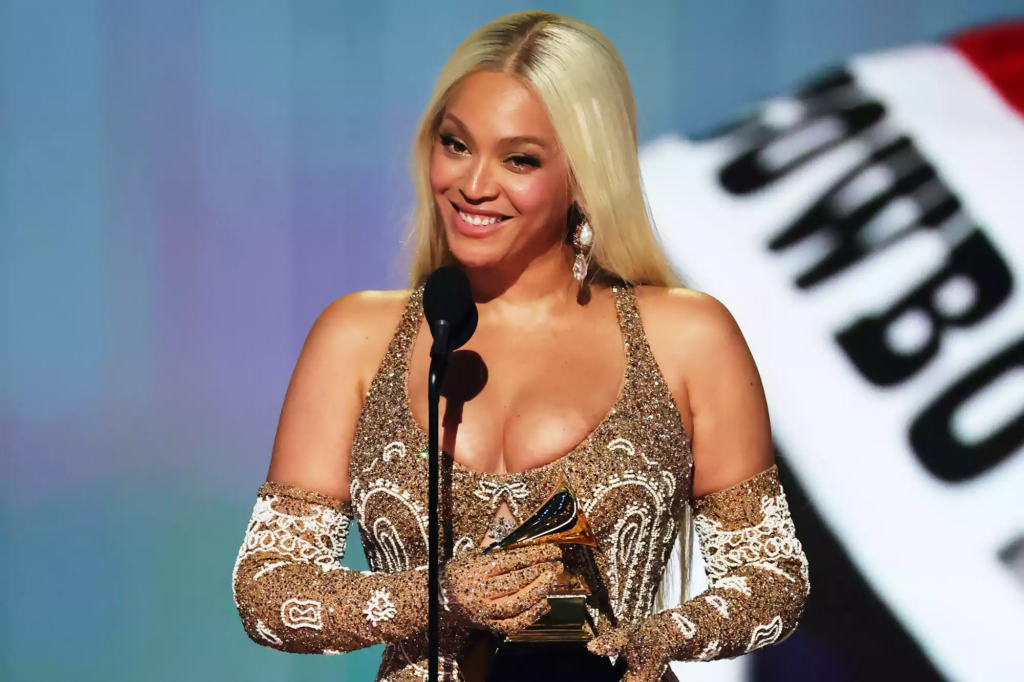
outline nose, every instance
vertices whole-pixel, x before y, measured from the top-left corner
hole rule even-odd
[[[460,192],[465,200],[472,205],[480,204],[497,198],[499,191],[486,159],[479,158],[473,166]]]

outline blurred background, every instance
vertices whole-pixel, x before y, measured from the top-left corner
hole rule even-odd
[[[373,680],[380,648],[333,657],[286,655],[249,641],[231,602],[230,571],[269,458],[281,402],[303,339],[320,310],[352,290],[405,287],[402,237],[413,199],[406,164],[414,127],[445,58],[472,29],[499,15],[536,6],[503,1],[175,0],[0,0],[0,613],[0,681]],[[567,1],[537,5],[578,17],[606,32],[624,57],[638,99],[645,182],[662,239],[683,276],[729,305],[748,339],[765,379],[787,494],[811,563],[812,593],[802,625],[786,642],[735,661],[681,665],[680,679],[755,682],[782,680],[930,680],[1008,682],[1024,674],[1024,307],[1016,281],[1024,271],[1024,28],[1024,0],[788,0],[635,2]],[[354,533],[346,564],[367,567]]]

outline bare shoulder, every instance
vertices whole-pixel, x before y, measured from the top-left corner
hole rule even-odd
[[[637,288],[637,299],[642,313],[645,330],[653,350],[671,364],[685,366],[687,375],[702,368],[711,369],[706,363],[716,364],[736,356],[746,356],[749,352],[738,323],[727,307],[711,294],[687,288],[644,287]]]
[[[336,299],[321,312],[309,333],[304,348],[304,354],[313,345],[324,347],[344,354],[347,360],[370,360],[372,356],[382,352],[396,327],[408,301],[411,292],[404,290],[367,290],[349,294]],[[329,355],[337,357],[335,353]]]
[[[725,489],[768,468],[773,460],[770,420],[760,375],[737,321],[723,303],[709,294],[689,289],[645,288],[637,294],[650,344],[669,385],[684,386],[686,404],[692,420],[694,470],[693,493],[694,497]]]
[[[683,287],[667,287],[641,286],[636,288],[636,296],[640,304],[644,309],[645,321],[649,311],[655,322],[666,315],[670,318],[680,315],[697,315],[703,318],[728,314],[728,310],[718,299],[707,293],[694,289]]]
[[[365,395],[409,298],[409,291],[364,291],[344,296],[334,301],[321,312],[306,339],[292,375],[283,404],[267,479],[317,491],[344,501],[349,500],[348,467],[350,448]]]
[[[362,338],[373,335],[391,323],[397,323],[408,301],[410,294],[409,290],[366,290],[345,295],[335,300],[322,311],[314,328],[323,333],[354,338]]]

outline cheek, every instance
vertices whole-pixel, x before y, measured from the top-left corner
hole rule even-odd
[[[458,163],[442,154],[436,148],[432,154],[429,170],[429,180],[434,194],[441,194],[448,190],[455,182],[458,176]]]
[[[506,183],[505,188],[511,202],[521,216],[535,216],[543,221],[553,214],[566,211],[568,207],[566,187],[557,178],[541,172],[535,172],[525,176],[520,176]]]

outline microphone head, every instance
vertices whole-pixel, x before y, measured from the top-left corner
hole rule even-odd
[[[423,296],[424,313],[433,335],[435,323],[442,320],[447,322],[451,327],[449,339],[449,351],[459,348],[467,342],[475,331],[478,319],[477,311],[468,278],[462,270],[453,266],[444,266],[432,272],[426,281]]]

